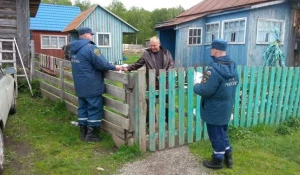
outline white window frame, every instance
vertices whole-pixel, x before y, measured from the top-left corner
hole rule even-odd
[[[40,37],[41,45],[41,49],[54,49],[58,50],[63,48],[59,47],[59,39],[60,37],[65,38],[65,44],[69,43],[67,41],[67,36],[63,35],[41,35]],[[43,47],[43,37],[48,37],[49,39],[49,46],[51,46],[51,37],[56,37],[57,39],[57,47]]]
[[[271,42],[275,42],[273,41],[267,41],[269,42],[262,41],[258,41],[259,24],[258,26],[259,21],[265,21],[278,22],[282,23],[282,28],[280,39],[281,43],[280,41],[280,45],[283,45],[284,43],[285,26],[285,21],[283,20],[274,19],[264,18],[258,18],[257,21],[256,39],[256,44],[270,44]],[[271,32],[270,30],[270,34],[272,34]]]
[[[230,44],[245,44],[246,34],[247,30],[246,32],[247,24],[247,17],[243,17],[245,18],[238,18],[227,20],[222,21],[222,25],[221,38],[224,39],[224,31],[225,23],[227,22],[240,21],[245,20],[244,33],[243,41],[241,42],[235,42],[227,41],[229,45]]]
[[[205,29],[205,43],[203,44],[208,45],[212,44],[210,43],[212,42],[206,42],[207,33],[206,29],[207,31],[207,25],[219,24],[218,25],[218,36],[217,34],[216,39],[220,38],[220,29],[221,25],[220,27],[220,21],[215,22],[207,23],[206,22]]]
[[[202,45],[203,33],[203,28],[201,27],[190,27],[192,28],[188,28],[187,37],[187,45],[190,46],[195,46]],[[189,39],[190,35],[189,37],[189,31],[192,29],[200,29],[201,30],[200,35],[200,43],[198,44],[189,44]]]
[[[112,42],[111,37],[111,33],[101,32],[96,32],[96,43],[97,47],[106,48],[107,48],[111,47],[111,40]],[[109,45],[108,46],[98,45],[98,35],[101,34],[105,35],[105,34],[109,35]]]

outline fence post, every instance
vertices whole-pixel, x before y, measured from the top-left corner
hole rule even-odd
[[[35,49],[34,42],[35,41],[31,40],[31,53],[30,68],[30,81],[32,81],[34,76],[35,66]]]
[[[146,88],[146,83],[145,78],[146,70],[139,70],[138,73],[138,102],[137,100],[138,106],[138,110],[139,110],[138,114],[139,123],[138,121],[139,135],[139,141],[140,149],[142,152],[146,152],[146,111],[147,113],[146,106],[145,94]]]
[[[64,63],[65,62],[61,61],[59,63],[59,67],[60,75],[59,73],[60,77],[60,96],[62,103],[64,100]]]

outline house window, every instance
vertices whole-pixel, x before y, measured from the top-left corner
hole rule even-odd
[[[110,33],[97,33],[97,46],[100,47],[111,47],[111,38]]]
[[[62,46],[66,45],[67,41],[67,36],[46,36],[44,35],[40,37],[42,38],[41,41],[42,41],[41,48],[44,49],[61,49],[62,47]]]
[[[279,32],[279,39],[281,42],[281,44],[283,44],[284,32],[284,27],[285,23],[283,20],[267,19],[258,19],[257,26],[257,36],[256,43],[259,44],[269,44],[270,42],[274,42],[276,39],[274,33],[275,29],[277,28]]]
[[[230,20],[223,21],[223,27],[222,38],[232,44],[243,44],[245,43],[246,27],[246,18],[242,18],[238,19]]]
[[[206,44],[210,44],[213,40],[219,38],[219,22],[215,23],[210,23],[206,24],[206,28],[205,41]]]
[[[202,28],[190,28],[189,30],[188,41],[188,45],[200,45],[201,43],[202,32]]]

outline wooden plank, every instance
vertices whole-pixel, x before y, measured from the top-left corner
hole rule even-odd
[[[155,110],[156,112],[155,105],[156,96],[155,93],[155,82],[156,78],[155,71],[156,71],[155,69],[151,69],[150,71],[149,69],[149,81],[148,85],[149,91],[149,106],[147,106],[149,114],[149,149],[150,151],[154,151],[157,149],[155,148],[156,142],[155,125]]]
[[[258,117],[257,117],[259,113],[259,108],[262,103],[263,103],[264,99],[259,98],[262,96],[260,96],[262,87],[261,88],[262,82],[262,72],[263,68],[262,67],[258,67],[257,73],[257,77],[255,93],[255,100],[254,105],[253,109],[254,107],[253,120],[253,125],[256,126],[258,122]]]
[[[293,67],[289,67],[288,69],[288,73],[287,77],[288,77],[287,81],[287,85],[286,90],[284,96],[283,108],[282,113],[282,121],[284,121],[288,118],[287,116],[287,112],[288,108],[290,108],[292,107],[288,105],[288,103],[290,99],[290,97],[289,99],[291,93],[290,93],[292,89],[291,90],[292,80],[294,69]]]
[[[16,26],[17,23],[15,19],[0,19],[0,22],[1,26]]]
[[[165,91],[166,83],[166,70],[164,69],[160,69],[159,72],[159,119],[158,117],[159,123],[159,150],[161,150],[165,148],[165,111],[166,113],[165,109],[166,105],[165,106],[166,98],[166,89]]]
[[[125,104],[121,102],[108,98],[103,96],[104,102],[104,106],[114,109],[114,110],[118,111],[126,116],[128,116],[129,107],[128,104]]]
[[[125,130],[119,127],[118,126],[111,123],[105,120],[102,120],[101,127],[102,128],[110,133],[115,135],[125,140]]]
[[[17,29],[16,26],[10,26],[10,29],[1,29],[1,34],[3,35],[12,34],[16,34],[17,33]]]
[[[201,96],[197,95],[196,100],[196,130],[195,135],[196,135],[195,139],[196,141],[200,141],[201,140],[203,127],[202,126],[202,120],[200,114],[201,98]],[[196,71],[199,72],[203,72],[202,68],[200,67],[198,67]]]
[[[57,96],[60,96],[60,89],[57,88],[51,85],[44,82],[40,82],[40,88],[44,89],[42,90],[46,90],[46,91],[51,93]]]
[[[139,87],[138,96],[139,114],[139,142],[140,148],[142,152],[146,152],[146,110],[145,93],[146,89],[145,84],[146,86],[145,78],[146,70],[139,70],[138,73],[138,81]]]
[[[297,91],[294,104],[293,107],[294,108],[293,111],[292,117],[300,117],[299,110],[300,112],[300,106],[299,108],[300,104],[299,105],[300,97],[300,76],[299,78],[300,70],[298,66],[296,69],[296,73],[295,71],[297,78],[298,81],[297,82],[298,84],[296,90],[297,88],[296,92]]]
[[[125,118],[124,117],[117,114],[111,112],[107,110],[104,110],[104,117],[103,119],[121,128],[128,130],[129,128],[129,119]]]
[[[69,101],[65,101],[66,107],[69,111],[76,115],[78,115],[78,107],[73,104],[68,102]]]
[[[105,78],[115,81],[117,81],[127,85],[129,81],[128,82],[128,78],[126,74],[124,73],[120,73],[116,71],[107,71],[106,73],[105,71],[104,78]]]
[[[288,120],[291,116],[292,117],[294,109],[295,109],[294,104],[297,90],[296,92],[296,89],[298,89],[299,75],[299,68],[295,68],[294,73],[293,71],[293,76],[292,80],[293,80],[292,86],[292,90],[290,98],[289,105],[288,114],[287,112]]]
[[[118,86],[108,85],[110,84],[105,84],[106,93],[118,98],[119,98],[125,101],[125,89],[117,87]]]
[[[175,146],[175,101],[176,97],[175,90],[175,82],[176,78],[175,75],[175,71],[174,69],[170,69],[168,73],[168,85],[169,83],[168,92],[168,110],[169,108],[168,115],[168,124],[169,144],[169,148],[171,148]]]
[[[119,148],[124,145],[126,144],[125,140],[124,140],[117,136],[113,134],[111,134],[112,138],[112,139],[114,142],[115,146],[117,146]]]
[[[42,96],[48,98],[53,101],[59,101],[60,100],[59,96],[57,96],[43,89],[41,89],[41,92]]]
[[[240,107],[241,98],[240,94],[241,90],[241,85],[242,83],[240,82],[239,83],[236,88],[235,99],[234,110],[233,125],[236,127],[238,127],[240,122],[239,115],[240,117],[239,113]],[[238,71],[239,81],[242,81],[241,80],[241,66],[238,66],[237,71]]]
[[[73,95],[66,92],[65,91],[64,98],[65,96],[65,101],[67,101],[77,106],[78,106],[78,97]]]
[[[266,116],[265,117],[266,113],[266,110],[267,98],[266,98],[268,86],[269,84],[269,69],[268,67],[264,67],[263,74],[262,90],[261,94],[262,94],[261,98],[261,102],[259,112],[259,116],[258,123],[260,124],[264,123]]]
[[[135,100],[134,107],[134,118],[135,124],[134,122],[135,134],[135,140],[138,144],[139,142],[140,137],[139,128],[139,102],[138,104],[139,100],[139,86],[136,86],[139,84],[138,79],[138,72],[136,72],[134,73],[135,77],[135,81],[134,94],[134,102]]]
[[[282,70],[282,68],[275,68],[277,69],[275,82],[275,86],[272,102],[271,116],[270,123],[271,125],[275,124],[276,112],[276,111],[279,106],[277,103],[278,102],[279,90],[281,78]]]
[[[70,91],[70,92],[75,93],[75,88],[73,83],[65,82],[64,83],[65,90]]]
[[[286,92],[286,85],[287,73],[288,69],[285,67],[284,66],[282,75],[281,79],[280,88],[279,98],[277,104],[276,119],[275,124],[278,125],[281,121],[282,114],[281,112],[283,105],[283,98]]]
[[[254,93],[255,79],[256,68],[254,67],[252,67],[250,71],[250,81],[249,85],[250,83],[248,98],[247,115],[246,123],[246,127],[250,128],[249,127],[251,126],[253,118],[252,120],[253,100],[254,102],[253,97]]]
[[[179,122],[179,145],[183,145],[185,141],[185,134],[184,129],[185,131],[184,118],[184,109],[183,107],[185,103],[184,92],[184,84],[185,80],[184,75],[184,68],[179,68],[178,71],[178,104],[179,108],[178,112]]]
[[[129,106],[129,112],[128,117],[130,121],[130,127],[128,131],[128,132],[132,132],[135,131],[135,99],[135,95],[134,91],[135,91],[134,87],[135,81],[135,74],[131,73],[129,73],[128,75],[127,73],[129,80],[129,84],[127,85],[125,85],[126,93],[126,102]]]
[[[247,99],[248,83],[248,67],[244,67],[243,75],[242,92],[242,96],[241,100],[242,102],[240,118],[240,125],[241,127],[245,127],[245,120],[246,112],[245,114],[246,108]]]
[[[59,63],[60,73],[59,71],[60,85],[61,92],[60,95],[61,101],[64,101],[64,93],[65,95],[64,91],[65,87],[64,89],[64,68],[63,61],[60,61]]]
[[[41,72],[36,70],[35,73],[35,74],[37,77],[42,79],[46,81],[56,85],[59,86],[60,84],[60,80],[57,78]]]
[[[267,104],[266,115],[265,124],[269,124],[270,122],[270,112],[272,103],[272,99],[274,91],[273,91],[275,87],[274,86],[274,81],[276,72],[276,68],[275,67],[271,67],[270,79],[268,80],[269,88],[267,98],[268,96]]]
[[[187,126],[187,141],[188,143],[192,143],[193,141],[193,123],[194,125],[193,116],[194,100],[194,92],[193,88],[194,80],[194,68],[191,67],[187,69],[187,104],[187,115],[188,119]],[[179,107],[184,107],[182,106],[181,106]]]

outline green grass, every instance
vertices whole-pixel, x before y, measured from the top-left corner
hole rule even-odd
[[[267,174],[271,175],[288,174],[297,174],[300,170],[300,133],[299,126],[296,127],[292,125],[300,121],[299,119],[293,120],[291,122],[287,122],[284,124],[277,127],[263,126],[258,126],[251,129],[239,128],[231,128],[229,133],[230,133],[231,142],[234,150],[233,154],[234,158],[234,168],[232,169],[225,168],[218,171],[212,171],[212,174],[229,174],[258,175]],[[212,153],[212,149],[209,140],[197,143],[191,144],[190,147],[191,152],[198,158],[201,163],[200,159],[210,159]]]
[[[80,141],[79,136],[79,128],[75,126],[71,125],[71,121],[76,121],[77,117],[66,110],[64,103],[59,102],[55,103],[45,98],[33,98],[27,93],[20,93],[18,100],[18,111],[15,115],[10,116],[4,134],[7,137],[12,138],[16,145],[28,144],[30,148],[30,154],[24,157],[18,155],[11,145],[5,148],[5,153],[7,161],[4,174],[17,174],[15,164],[24,165],[30,165],[31,166],[21,170],[23,174],[83,174],[100,174],[107,175],[112,174],[117,171],[119,167],[126,163],[137,159],[141,157],[141,153],[138,146],[128,147],[126,146],[116,149],[111,138],[108,134],[101,133],[105,141],[98,143],[88,143]],[[97,167],[102,167],[104,171],[97,170]]]
[[[134,63],[141,57],[142,53],[125,53],[124,55],[127,59],[128,60],[122,62],[125,64],[133,64]]]

